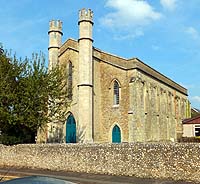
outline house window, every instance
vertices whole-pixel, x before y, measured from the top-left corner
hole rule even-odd
[[[72,66],[73,68],[71,61],[69,62],[68,71],[68,97],[71,101],[72,97],[72,76],[73,78],[72,73]]]
[[[113,88],[114,92],[114,105],[119,105],[119,83],[116,81],[114,81],[114,90]]]
[[[195,136],[200,136],[200,125],[195,125]]]

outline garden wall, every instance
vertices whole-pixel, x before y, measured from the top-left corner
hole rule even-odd
[[[177,180],[181,180],[200,181],[200,144],[194,143],[127,143],[123,143],[121,144],[42,144],[22,145],[8,146],[0,145],[0,167],[8,167],[13,166],[13,167],[38,169],[61,170],[68,171],[92,173],[118,175],[133,176],[145,178],[165,178]]]

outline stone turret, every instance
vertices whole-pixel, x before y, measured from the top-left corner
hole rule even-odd
[[[62,22],[59,20],[52,20],[51,22],[50,20],[49,27],[49,33],[48,31],[49,39],[49,48],[48,46],[49,54],[49,70],[56,66],[58,63],[58,57],[59,49],[62,43],[62,34],[63,36],[62,29]]]
[[[87,9],[83,9],[79,11],[79,23],[78,21],[79,27],[79,80],[78,88],[79,100],[78,102],[79,106],[79,118],[78,122],[80,130],[82,133],[80,142],[93,142],[93,67],[92,52],[93,48],[92,43],[93,43],[92,36],[93,16],[93,12],[90,9],[86,10]]]

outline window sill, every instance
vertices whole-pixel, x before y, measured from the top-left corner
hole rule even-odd
[[[115,105],[111,106],[114,108],[119,108],[119,104]]]

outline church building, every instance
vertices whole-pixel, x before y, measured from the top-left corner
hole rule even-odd
[[[58,64],[64,66],[68,72],[68,82],[70,105],[67,110],[68,114],[65,122],[53,123],[48,123],[47,140],[53,135],[52,127],[58,127],[62,130],[60,142],[72,143],[81,142],[86,143],[111,142],[115,143],[126,142],[171,141],[177,141],[183,134],[182,120],[189,117],[188,111],[189,107],[187,89],[155,70],[137,58],[126,59],[106,52],[94,47],[92,34],[93,30],[93,12],[89,9],[83,9],[79,11],[79,19],[78,23],[79,29],[79,39],[75,40],[70,38],[63,43],[61,42],[62,38],[62,22],[54,20],[50,21],[49,33],[49,69]]]

